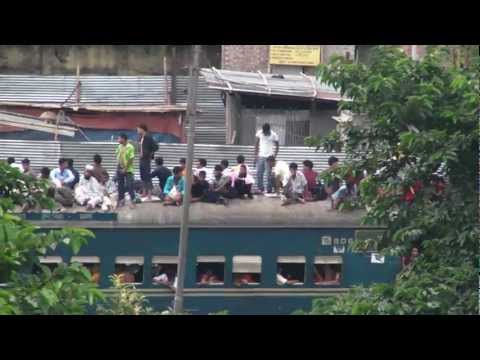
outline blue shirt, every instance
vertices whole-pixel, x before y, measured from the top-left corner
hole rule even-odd
[[[174,185],[174,176],[172,175],[167,179],[163,193],[166,194],[170,193]],[[182,176],[176,185],[178,191],[182,194],[184,194],[185,186],[184,176],[183,178]]]
[[[66,184],[72,183],[75,179],[75,177],[71,171],[72,170],[67,169],[67,168],[63,170],[63,172],[59,169],[61,168],[56,168],[51,172],[50,177],[52,181],[57,180],[59,180]]]

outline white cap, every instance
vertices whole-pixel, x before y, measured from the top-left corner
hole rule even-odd
[[[89,164],[90,165],[86,165],[85,170],[88,171],[94,171],[94,167],[93,166]]]

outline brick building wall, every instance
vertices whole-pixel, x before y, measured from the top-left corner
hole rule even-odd
[[[232,70],[250,72],[255,72],[259,70],[263,72],[268,72],[269,58],[269,45],[222,45],[222,69],[227,70]]]
[[[263,72],[268,72],[269,68],[269,45],[222,45],[222,69],[226,70],[230,70],[250,72],[255,72],[259,70]],[[353,58],[355,49],[355,45],[320,45],[322,48],[322,61],[327,61],[334,54],[344,55],[349,54],[350,58]],[[280,72],[285,73],[297,72],[302,71],[302,67],[299,65],[298,69],[287,69],[279,70]],[[281,66],[276,66],[277,70],[283,67]],[[308,73],[307,69],[303,69],[303,71]]]

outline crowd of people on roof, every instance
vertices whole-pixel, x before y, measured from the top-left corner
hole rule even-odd
[[[48,182],[48,195],[61,205],[60,210],[77,204],[89,210],[100,208],[105,211],[112,211],[115,199],[117,208],[124,207],[127,193],[130,201],[129,208],[135,208],[135,204],[146,201],[151,201],[154,194],[153,179],[158,179],[159,187],[155,194],[164,205],[181,206],[185,192],[186,158],[180,158],[178,165],[170,169],[165,166],[162,157],[155,157],[158,145],[148,131],[147,126],[142,124],[137,127],[139,147],[139,157],[140,180],[136,181],[134,177],[136,149],[125,134],[119,134],[116,152],[117,168],[113,177],[102,165],[102,157],[98,154],[93,155],[91,164],[86,165],[82,175],[75,169],[73,160],[64,158],[59,159],[57,168],[52,170],[46,167],[41,168],[38,177]],[[279,148],[279,138],[267,122],[256,134],[254,162],[256,169],[255,179],[243,155],[238,155],[234,167],[226,159],[210,168],[206,159],[197,159],[192,174],[191,201],[227,205],[231,199],[253,199],[254,195],[270,197],[280,197],[283,205],[330,199],[332,209],[337,209],[344,199],[356,196],[362,176],[347,176],[343,179],[334,176],[328,182],[324,182],[315,170],[312,160],[304,160],[302,170],[295,162],[289,163],[277,159]],[[25,175],[37,177],[32,169],[28,158],[22,160],[21,165],[16,163],[14,158],[8,158],[7,162]],[[404,193],[405,201],[410,202],[423,185],[418,181]],[[328,171],[333,173],[340,161],[333,156],[328,159]],[[23,210],[32,210],[33,205],[28,201]],[[151,169],[151,161],[154,160],[155,168]]]

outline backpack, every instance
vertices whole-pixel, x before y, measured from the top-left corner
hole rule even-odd
[[[152,145],[152,153],[154,153],[159,150],[159,146],[157,142],[153,139],[151,140],[153,140]]]
[[[151,156],[153,160],[154,158],[155,152],[159,150],[159,146],[158,144],[152,136],[152,143],[151,148],[152,152],[151,150],[152,155]]]

